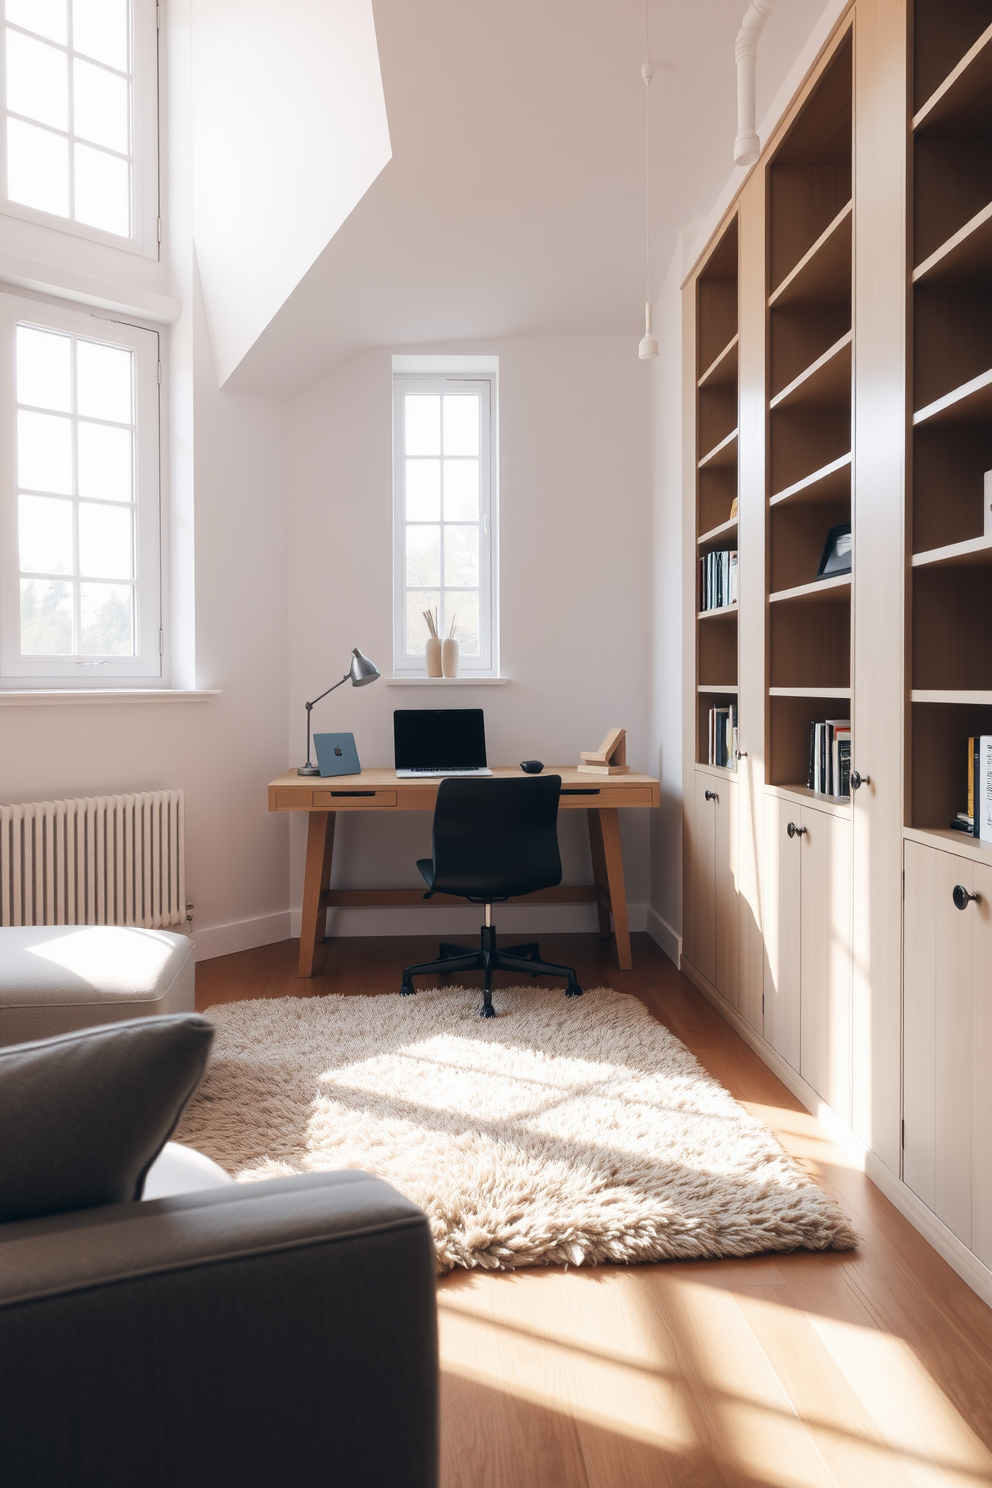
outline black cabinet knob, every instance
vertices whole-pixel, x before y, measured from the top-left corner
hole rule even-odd
[[[868,785],[872,782],[870,776],[866,775],[862,776],[858,771],[853,771],[850,777],[850,783],[852,790],[858,790],[863,785]]]
[[[790,838],[800,837],[806,833],[807,829],[802,826],[797,826],[794,822],[790,821],[787,826],[787,833]]]
[[[705,800],[710,801],[719,801],[718,793],[707,789],[705,792]]]
[[[958,884],[953,888],[952,895],[953,903],[958,910],[963,911],[967,908],[969,902],[974,901],[979,902],[981,896],[977,893],[969,893],[965,886]]]

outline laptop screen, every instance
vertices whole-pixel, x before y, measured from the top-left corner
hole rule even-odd
[[[450,709],[415,709],[394,711],[394,738],[395,768],[400,769],[473,769],[487,766],[485,736],[484,713],[481,708]]]

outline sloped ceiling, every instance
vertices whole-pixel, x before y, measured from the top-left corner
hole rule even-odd
[[[261,335],[230,381],[233,387],[290,397],[368,347],[412,345],[527,334],[630,333],[634,347],[641,333],[644,297],[644,0],[374,0],[375,25],[393,156]],[[706,214],[731,172],[736,119],[734,43],[746,0],[650,0],[651,53],[658,70],[652,90],[653,294],[658,288],[685,224]],[[758,67],[758,118],[772,101],[824,7],[824,0],[783,0],[764,31]]]

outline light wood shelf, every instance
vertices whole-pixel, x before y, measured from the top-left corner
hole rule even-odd
[[[853,332],[848,331],[772,399],[769,406],[771,410],[835,408],[850,403],[851,385]]]
[[[838,797],[815,791],[801,785],[788,784],[779,786],[773,785],[766,786],[766,793],[787,800],[795,801],[798,805],[812,805],[825,809],[843,817],[849,817],[851,809],[851,796]]]
[[[986,205],[950,237],[913,271],[913,284],[950,284],[992,280],[992,201]]]
[[[733,517],[700,535],[697,541],[699,548],[708,543],[717,541],[721,538],[737,531],[738,525],[738,517]]]
[[[697,620],[710,620],[717,618],[736,617],[738,612],[738,605],[736,601],[734,603],[703,611],[699,611],[697,615]]]
[[[849,687],[768,687],[769,697],[805,699],[840,700],[850,700],[853,690]]]
[[[830,503],[846,497],[850,500],[852,455],[848,452],[770,497],[770,506],[774,507],[787,504],[816,506]]]
[[[967,132],[987,122],[989,113],[989,101],[992,90],[992,24],[985,30],[914,116],[912,123],[914,132],[950,126],[954,131]]]
[[[988,370],[951,391],[913,414],[913,427],[938,422],[976,423],[992,418],[992,370]]]
[[[983,536],[951,544],[935,549],[914,554],[912,560],[912,568],[961,567],[971,568],[992,566],[992,538]]]
[[[924,828],[906,827],[903,832],[904,839],[917,842],[925,846],[935,847],[983,863],[992,862],[992,843],[984,843],[970,835],[950,828]]]
[[[954,689],[912,689],[910,696],[912,703],[942,705],[969,706],[973,705],[984,706],[992,706],[992,690]]]
[[[737,462],[737,449],[738,429],[734,428],[731,432],[720,441],[699,460],[699,470],[721,466],[731,466]]]
[[[769,603],[776,604],[785,602],[798,603],[814,603],[818,602],[841,603],[849,600],[852,580],[851,574],[840,574],[769,594]]]
[[[731,340],[699,378],[698,387],[736,385],[738,373],[738,336],[736,332]]]
[[[769,298],[769,308],[782,308],[793,305],[816,305],[837,302],[851,297],[851,283],[853,202],[849,200],[821,235]]]
[[[698,689],[698,694],[724,694],[736,696],[739,690],[737,684],[729,685],[703,684],[699,684]]]

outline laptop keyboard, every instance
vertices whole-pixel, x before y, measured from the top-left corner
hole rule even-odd
[[[492,771],[487,767],[463,768],[455,768],[435,767],[429,768],[417,767],[396,770],[399,776],[413,776],[417,775],[430,776],[444,775],[449,776],[466,776],[491,775]]]

